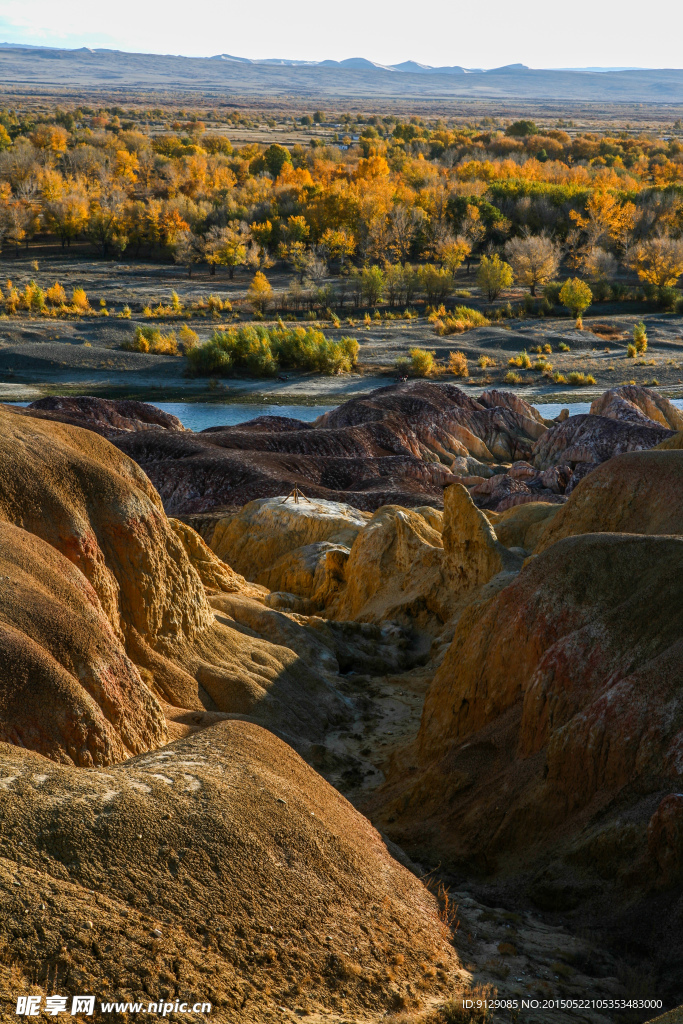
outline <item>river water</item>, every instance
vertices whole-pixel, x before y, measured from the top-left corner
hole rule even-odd
[[[154,402],[157,407],[170,414],[177,416],[186,428],[196,432],[215,426],[232,426],[260,416],[281,416],[310,422],[337,406],[305,405],[261,405],[245,403],[224,403],[178,402],[174,403]],[[590,402],[556,404],[552,403],[534,404],[546,419],[555,418],[563,408],[568,408],[570,415],[589,413]],[[673,399],[672,404],[683,411],[683,399]],[[17,402],[16,405],[27,406],[28,402]]]

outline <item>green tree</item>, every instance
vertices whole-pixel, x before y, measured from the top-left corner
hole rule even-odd
[[[372,306],[376,306],[382,295],[385,282],[384,277],[384,273],[380,267],[376,265],[372,265],[371,267],[363,268],[361,278],[362,293],[368,304]]]
[[[265,165],[270,174],[275,178],[279,176],[285,163],[291,163],[291,156],[289,150],[285,147],[277,144],[273,144],[267,148],[263,154]]]
[[[501,260],[497,253],[492,257],[482,256],[481,262],[477,272],[477,282],[482,289],[487,294],[489,301],[493,301],[504,289],[512,285],[514,278],[512,267],[507,263]]]
[[[523,137],[538,134],[539,130],[535,123],[530,120],[519,120],[512,123],[506,130],[505,134],[512,137]]]
[[[577,327],[582,328],[582,314],[591,304],[593,297],[590,287],[583,281],[578,278],[567,279],[564,283],[560,291],[559,298],[562,305],[569,310],[576,319]]]

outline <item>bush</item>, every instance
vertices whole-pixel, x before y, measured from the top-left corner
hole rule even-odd
[[[53,286],[47,289],[45,296],[46,302],[53,307],[57,307],[66,304],[66,293],[62,285],[57,282]]]
[[[513,371],[508,371],[504,378],[504,382],[508,384],[519,384],[523,382],[523,379],[521,375]]]
[[[45,305],[45,297],[44,293],[34,281],[26,285],[24,290],[18,298],[18,306],[29,311],[41,312]]]
[[[162,335],[158,328],[137,325],[133,338],[120,346],[124,350],[155,354],[179,355],[178,346],[174,331],[167,335]]]
[[[640,355],[644,355],[647,350],[648,341],[647,337],[646,328],[644,322],[640,321],[634,326],[633,335],[633,342],[635,347],[635,351]]]
[[[558,346],[559,351],[564,352],[570,352],[571,350],[570,346],[563,342],[560,342]]]
[[[589,307],[593,299],[593,295],[589,286],[583,281],[578,278],[568,279],[563,284],[559,294],[559,299],[563,306],[568,309],[577,321],[577,327],[583,313]]]
[[[426,349],[414,348],[409,351],[411,362],[411,372],[416,376],[428,376],[434,371],[434,359],[435,353]]]
[[[344,337],[337,341],[328,338],[318,329],[300,327],[289,329],[280,321],[277,326],[270,328],[260,325],[247,325],[240,327],[214,331],[208,342],[189,348],[187,354],[190,372],[196,375],[228,375],[237,370],[245,370],[254,376],[273,376],[280,366],[329,374],[349,371],[356,365],[359,346],[355,338]]]
[[[183,353],[186,354],[197,346],[199,342],[199,338],[196,332],[191,329],[187,324],[182,324],[179,331],[179,339],[180,347]]]
[[[449,353],[449,360],[448,369],[457,377],[464,377],[469,376],[468,365],[467,359],[465,355],[462,351],[458,351]]]
[[[543,297],[548,302],[551,307],[558,305],[560,300],[560,293],[563,285],[559,282],[549,282],[543,289]]]
[[[595,378],[591,375],[582,373],[577,371],[573,371],[567,375],[567,383],[574,386],[587,385],[591,385],[596,383]]]
[[[126,304],[119,315],[121,318],[130,319],[132,314],[130,306]]]
[[[80,288],[74,288],[72,295],[72,306],[75,312],[82,313],[90,311],[90,304],[84,289]]]
[[[627,347],[627,358],[635,358],[637,353],[636,346],[634,343],[629,343]]]
[[[428,317],[434,324],[436,333],[440,335],[446,335],[463,332],[470,329],[481,326],[486,326],[491,322],[483,314],[476,310],[463,306],[457,306],[452,315],[446,315],[444,307],[442,306]]]
[[[495,360],[491,357],[485,355],[481,355],[477,361],[478,366],[482,369],[495,366],[496,365]]]
[[[508,365],[526,369],[530,369],[532,365],[531,360],[525,349],[515,357],[511,357],[508,361]]]

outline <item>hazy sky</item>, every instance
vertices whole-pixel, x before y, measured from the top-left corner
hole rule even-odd
[[[341,4],[313,0],[268,0],[239,4],[216,0],[164,0],[117,0],[113,4],[83,0],[0,0],[0,41],[71,47],[85,46],[202,56],[223,52],[241,56],[317,59],[363,56],[385,64],[411,59],[434,65],[462,65],[468,67],[493,67],[518,61],[534,67],[614,66],[683,67],[680,39],[683,26],[683,5],[669,0],[650,0],[645,8],[631,0],[616,5],[612,0],[576,0],[571,4],[548,3],[544,0],[493,0],[459,3],[448,0],[342,0]]]

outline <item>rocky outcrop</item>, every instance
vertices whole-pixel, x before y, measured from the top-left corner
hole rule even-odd
[[[440,533],[431,526],[419,512],[390,505],[381,508],[375,513],[354,542],[345,568],[345,586],[338,598],[326,611],[330,617],[346,620],[376,621],[409,617],[412,624],[426,627],[446,620],[450,615],[451,597],[445,589],[443,540]]]
[[[167,737],[163,710],[140,676],[90,584],[72,562],[44,540],[8,522],[0,520],[0,739],[43,753],[56,761],[87,767],[114,763],[163,744]]]
[[[604,890],[604,906],[664,884],[662,872],[677,872],[677,806],[668,798],[679,790],[683,708],[680,648],[683,631],[683,538],[596,534],[561,540],[529,563],[512,583],[486,603],[474,605],[462,613],[450,648],[434,678],[425,703],[417,748],[409,757],[418,770],[387,788],[379,819],[393,837],[416,855],[426,850],[454,867],[507,877],[523,875],[541,901],[543,873],[553,865],[546,893],[571,893],[572,907]],[[602,890],[608,877],[613,888]]]
[[[541,552],[564,538],[580,534],[615,533],[658,535],[683,534],[683,451],[653,450],[627,453],[612,459],[595,468],[572,493],[566,504],[561,507],[538,538],[536,551]]]
[[[496,537],[501,544],[508,548],[520,548],[528,552],[535,551],[550,521],[561,507],[557,504],[535,501],[514,506],[500,513],[490,512],[486,514],[493,525]]]
[[[279,496],[271,499],[261,499],[248,503],[235,515],[220,520],[215,527],[211,542],[212,551],[235,569],[255,580],[265,570],[270,570],[283,556],[287,556],[297,549],[326,543],[350,549],[359,532],[369,521],[370,515],[345,504],[323,500],[296,499]]]
[[[444,497],[443,536],[446,570],[455,590],[461,593],[483,585],[500,572],[518,570],[521,561],[499,543],[488,519],[475,505],[470,495],[462,485],[455,485],[446,490]]]
[[[420,881],[393,858],[383,840],[367,820],[281,741],[251,723],[223,722],[193,736],[103,771],[83,771],[55,764],[19,747],[0,744],[0,815],[3,825],[0,940],[8,958],[49,993],[57,969],[62,996],[92,992],[127,1000],[211,1003],[211,1016],[231,1024],[269,1022],[289,1011],[380,1018],[394,1008],[445,996],[465,975],[438,915],[439,905]]]
[[[317,741],[342,704],[329,683],[293,651],[241,630],[234,622],[216,620],[205,591],[254,594],[238,575],[220,562],[188,527],[168,521],[156,491],[140,468],[97,433],[20,415],[0,409],[0,519],[31,539],[44,541],[41,558],[57,551],[71,566],[96,607],[95,618],[109,624],[83,662],[55,652],[50,637],[64,617],[64,602],[46,599],[39,651],[19,637],[11,665],[0,662],[0,676],[9,702],[5,735],[18,735],[45,754],[104,764],[160,741],[159,707],[249,715],[296,741]],[[46,738],[40,728],[28,729],[25,712],[12,698],[16,678],[29,678],[39,659],[59,662],[43,687],[60,687],[66,725]],[[74,628],[85,629],[84,610],[73,595],[63,600],[75,608]],[[47,577],[58,571],[48,560]],[[62,668],[74,678],[66,680]]]
[[[416,455],[433,454],[449,462],[458,455],[491,461],[508,461],[523,458],[530,454],[533,443],[547,428],[538,413],[515,394],[490,390],[476,400],[466,395],[455,385],[416,381],[379,389],[366,397],[353,399],[321,417],[316,423],[317,428],[339,428],[372,424],[387,427]]]
[[[533,464],[538,470],[547,471],[557,468],[558,472],[570,476],[563,492],[569,495],[578,482],[598,465],[617,455],[627,452],[652,449],[674,432],[652,421],[637,418],[618,419],[595,415],[586,414],[571,417],[547,431],[534,447]]]
[[[363,399],[354,399],[310,424],[282,417],[261,417],[237,426],[211,428],[198,434],[179,429],[179,421],[143,403],[110,401],[88,398],[42,400],[21,411],[24,415],[61,420],[93,429],[110,438],[148,473],[169,514],[185,517],[216,509],[234,510],[255,499],[287,494],[297,485],[308,497],[345,502],[371,512],[386,504],[441,506],[443,488],[460,476],[490,475],[489,463],[529,458],[534,442],[546,429],[544,421],[525,401],[510,393],[491,390],[474,401],[454,385],[415,381],[379,389]]]
[[[669,400],[650,388],[634,385],[625,385],[604,392],[599,398],[592,400],[590,414],[641,424],[646,420],[675,431],[683,431],[683,413],[674,406]]]
[[[367,622],[400,621],[413,628],[418,626],[432,632],[449,619],[465,594],[485,584],[500,572],[518,570],[521,558],[499,544],[488,521],[462,485],[457,484],[444,491],[444,511],[426,506],[410,509],[390,505],[381,507],[372,516],[340,503],[303,499],[286,501],[281,497],[252,502],[238,513],[216,522],[211,541],[213,552],[245,571],[250,580],[271,590],[264,600],[270,607],[297,612],[324,614],[328,619]]]
[[[72,397],[50,396],[31,403],[26,411],[35,417],[60,421],[87,428],[110,438],[122,433],[145,430],[154,430],[161,429],[175,431],[185,431],[182,422],[176,417],[150,404],[132,400],[113,400],[84,396]]]

